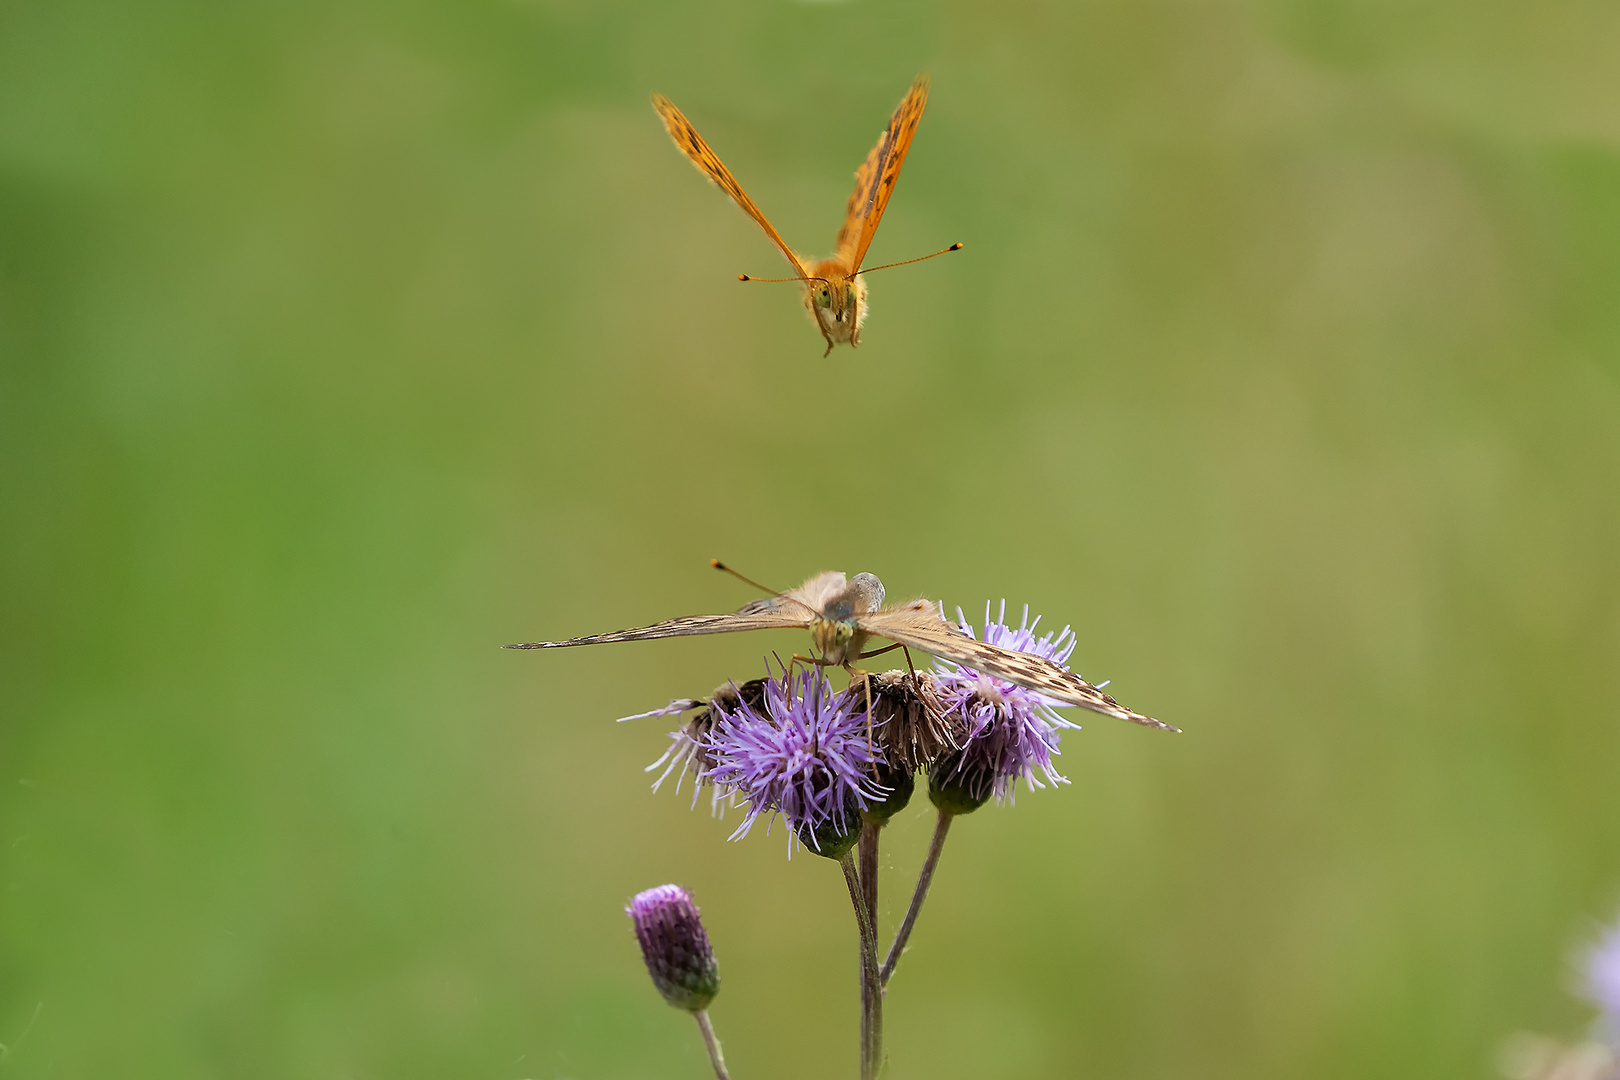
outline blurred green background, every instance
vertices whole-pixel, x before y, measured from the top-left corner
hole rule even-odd
[[[1173,738],[1094,717],[1064,741],[1067,786],[962,821],[888,1003],[891,1077],[1482,1077],[1512,1031],[1579,1032],[1589,1012],[1569,994],[1569,951],[1620,897],[1620,6],[1589,2],[669,3],[8,3],[0,11],[0,1073],[22,1077],[704,1077],[699,1041],[648,984],[621,907],[635,890],[676,880],[702,904],[727,982],[713,1013],[738,1078],[854,1075],[857,1013],[853,924],[835,866],[786,853],[781,829],[726,845],[730,825],[645,786],[667,724],[612,719],[760,672],[763,653],[804,647],[795,633],[534,654],[496,648],[741,605],[750,592],[706,567],[714,555],[781,587],[824,568],[879,572],[893,596],[1025,603],[1078,633],[1077,669],[1187,733]],[[871,260],[907,259],[960,239],[965,253],[875,277],[864,346],[827,359],[791,288],[735,282],[783,265],[757,230],[672,149],[646,97],[673,96],[800,251],[829,251],[854,170],[918,69],[935,90]],[[923,802],[889,830],[882,922],[892,928],[932,827]]]

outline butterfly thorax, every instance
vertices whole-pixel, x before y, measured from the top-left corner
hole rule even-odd
[[[812,622],[810,628],[816,651],[823,661],[830,665],[845,665],[854,661],[863,649],[868,635],[857,626],[853,617],[843,619],[820,617]]]
[[[811,623],[810,630],[817,651],[826,663],[834,665],[848,665],[858,658],[864,647],[869,635],[859,624],[859,616],[879,610],[884,600],[884,589],[880,580],[873,573],[856,574],[846,585],[823,602],[818,615]]]
[[[811,270],[804,295],[806,307],[830,343],[858,345],[860,327],[866,315],[866,286],[858,273],[850,273],[847,265],[836,257],[816,264]]]

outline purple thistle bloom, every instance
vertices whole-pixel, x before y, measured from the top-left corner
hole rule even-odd
[[[657,989],[670,1005],[691,1012],[698,1012],[706,1008],[718,992],[720,981],[716,959],[697,909],[686,891],[675,884],[666,884],[636,894],[626,912],[632,919],[648,971]]]
[[[1603,1010],[1608,1037],[1620,1049],[1620,925],[1608,929],[1588,956],[1586,972],[1588,997]]]
[[[961,722],[967,732],[964,748],[940,759],[933,768],[933,781],[959,787],[975,805],[994,795],[1000,802],[1013,802],[1016,780],[1021,776],[1031,788],[1044,788],[1038,774],[1054,785],[1069,782],[1054,769],[1051,758],[1058,753],[1059,729],[1079,727],[1054,711],[1068,704],[1037,692],[957,664],[938,661],[937,694],[947,712]],[[1066,667],[1077,642],[1068,626],[1057,634],[1036,635],[1040,617],[1030,624],[1027,604],[1019,627],[1006,625],[1004,600],[997,619],[991,620],[988,602],[982,640],[1002,647],[1043,657]],[[976,636],[972,626],[958,608],[959,627],[970,636]]]
[[[781,813],[796,836],[805,837],[818,852],[823,848],[817,833],[830,824],[841,834],[860,828],[859,812],[883,800],[888,792],[871,777],[882,756],[868,740],[866,714],[859,692],[836,693],[820,671],[799,671],[789,677],[766,680],[762,702],[756,706],[744,698],[713,703],[718,719],[704,746],[716,764],[703,774],[704,779],[731,788],[748,801],[747,815],[729,839],[741,839],[762,813]]]
[[[655,793],[673,773],[676,777],[675,790],[678,795],[688,773],[695,773],[691,805],[696,808],[701,788],[708,786],[711,791],[711,815],[720,819],[731,800],[732,792],[728,785],[713,783],[704,773],[713,763],[704,743],[717,718],[715,702],[735,704],[738,698],[757,704],[762,700],[764,680],[751,680],[740,685],[728,683],[716,688],[709,699],[674,699],[665,707],[621,718],[619,722],[655,717],[693,715],[683,719],[679,728],[667,734],[670,744],[659,758],[645,768],[644,773],[660,772],[650,787]]]
[[[675,769],[679,767],[676,785],[677,794],[692,765],[699,745],[689,730],[692,725],[690,720],[684,720],[681,727],[668,734],[671,744],[660,757],[643,770],[648,773],[663,769],[651,786],[655,793]],[[707,708],[708,702],[701,699],[674,699],[665,707],[619,718],[619,723],[635,720],[667,716],[680,716],[687,712]]]

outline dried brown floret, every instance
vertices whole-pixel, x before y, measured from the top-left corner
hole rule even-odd
[[[967,734],[953,714],[947,715],[939,700],[934,675],[927,671],[890,670],[871,676],[872,707],[876,738],[889,764],[914,770],[925,767],[941,755],[960,748]],[[851,693],[864,693],[858,680],[851,687]]]

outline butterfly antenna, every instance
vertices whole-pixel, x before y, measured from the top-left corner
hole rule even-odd
[[[806,610],[814,618],[821,614],[816,609],[802,600],[789,594],[789,592],[772,590],[747,577],[716,559],[711,559],[711,565],[716,569],[728,574],[749,585],[767,594],[773,598],[786,600]]]
[[[773,283],[794,282],[811,282],[818,281],[826,283],[827,279],[819,277],[791,277],[775,279],[763,279],[740,273],[737,280],[747,282]]]
[[[863,274],[900,266],[909,265],[962,249],[965,244],[957,242],[944,249],[928,255],[901,262],[874,267],[860,269],[856,273]]]
[[[711,564],[714,568],[730,575],[758,590],[772,596],[780,596],[782,593],[762,585],[743,575],[739,572],[716,559],[711,559]]]

